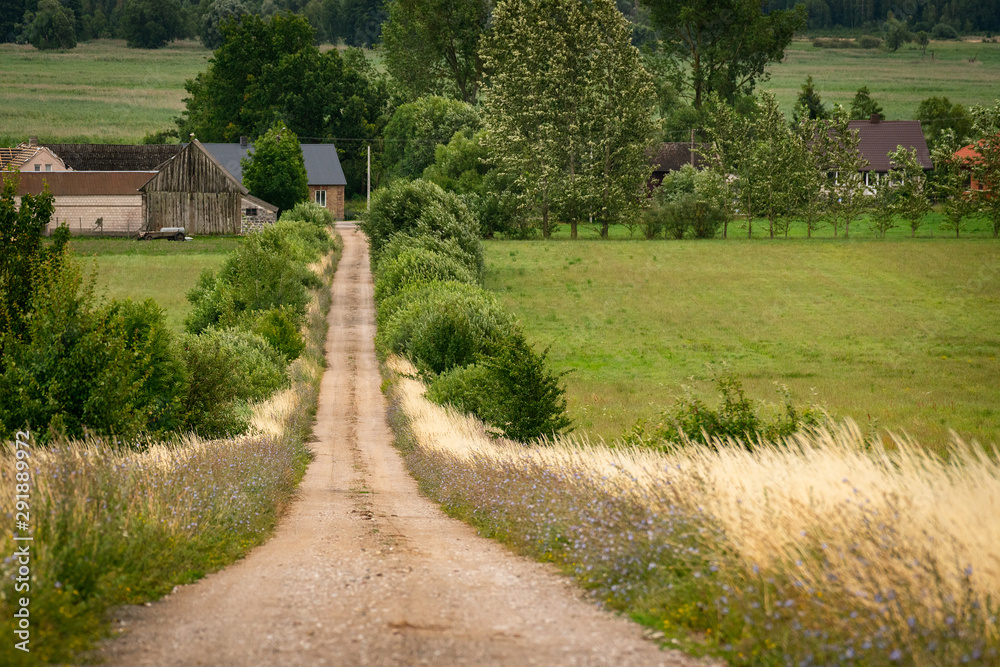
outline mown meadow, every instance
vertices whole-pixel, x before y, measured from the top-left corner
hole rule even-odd
[[[843,49],[817,48],[807,39],[797,39],[790,44],[781,63],[770,66],[771,78],[757,87],[775,94],[786,116],[791,117],[800,90],[807,77],[811,75],[824,103],[829,106],[837,102],[849,108],[855,93],[861,86],[867,86],[875,100],[883,106],[886,118],[891,120],[915,119],[919,102],[930,97],[947,97],[951,102],[967,106],[986,103],[1000,96],[1000,43],[972,41],[932,41],[924,55],[916,44],[905,44],[894,53],[878,49]]]
[[[643,419],[652,419],[688,391],[712,404],[718,399],[711,379],[729,373],[741,380],[752,398],[779,403],[778,386],[787,385],[795,404],[818,404],[837,417],[852,417],[864,428],[907,432],[937,451],[947,445],[949,429],[984,443],[1000,441],[1000,245],[993,239],[848,240],[578,241],[535,242],[487,241],[487,284],[520,320],[535,346],[550,348],[549,358],[555,369],[573,371],[565,377],[569,410],[579,432],[612,440]]]
[[[179,41],[155,51],[126,48],[122,40],[95,40],[69,51],[41,52],[28,45],[0,44],[0,145],[13,145],[32,135],[49,142],[137,143],[145,134],[175,128],[173,120],[183,110],[184,82],[206,68],[211,52],[196,41]],[[880,50],[815,48],[808,39],[800,39],[789,45],[784,61],[771,67],[771,78],[758,86],[774,93],[789,118],[805,77],[812,75],[825,103],[849,104],[857,88],[866,84],[890,120],[914,118],[920,100],[939,95],[964,105],[983,104],[1000,97],[1000,43],[958,42],[932,42],[925,56],[911,43],[893,54]],[[376,51],[366,53],[379,68],[382,60]]]
[[[183,108],[184,82],[204,69],[211,52],[196,41],[175,42],[155,51],[126,48],[123,40],[96,40],[67,51],[43,52],[28,45],[0,44],[0,144],[11,145],[35,135],[43,142],[118,143],[137,143],[148,133],[175,127],[173,120]]]
[[[219,238],[201,237],[182,243],[167,241],[142,242],[131,239],[74,237],[70,244],[73,251],[91,271],[98,294],[110,299],[130,298],[137,301],[153,298],[164,310],[167,324],[176,332],[182,331],[184,318],[191,312],[192,306],[185,296],[204,270],[217,270],[240,241],[236,238]]]

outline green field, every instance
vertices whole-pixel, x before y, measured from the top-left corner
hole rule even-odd
[[[141,242],[129,239],[89,239],[76,237],[72,240],[71,247],[74,254],[94,276],[97,295],[108,298],[153,299],[164,309],[168,325],[179,333],[183,328],[183,321],[191,309],[185,297],[186,292],[192,288],[203,269],[218,269],[228,253],[235,249],[238,238],[199,238],[183,243],[168,241]]]
[[[0,145],[12,145],[33,135],[50,142],[137,142],[147,133],[175,127],[173,120],[183,110],[184,82],[205,69],[210,52],[195,41],[175,42],[160,50],[128,49],[121,40],[97,40],[68,51],[44,52],[27,45],[0,44]],[[940,94],[962,104],[988,103],[1000,97],[1000,43],[933,42],[924,57],[910,44],[892,54],[878,50],[816,49],[805,39],[792,43],[783,62],[772,67],[772,77],[760,88],[773,91],[789,116],[802,83],[811,74],[824,101],[848,104],[859,86],[867,85],[890,119],[913,118],[920,100]],[[375,51],[368,54],[380,63]]]
[[[183,108],[184,82],[204,69],[211,52],[195,41],[175,42],[160,50],[128,49],[121,40],[100,40],[82,44],[70,51],[44,52],[28,45],[0,44],[0,145],[11,145],[37,135],[42,142],[138,142],[145,134],[175,127],[173,120]]]
[[[903,45],[895,54],[879,50],[814,48],[809,40],[797,40],[787,49],[784,61],[771,67],[771,78],[759,87],[774,93],[786,115],[790,117],[803,83],[810,74],[824,102],[829,106],[836,102],[849,107],[857,88],[866,85],[876,101],[883,106],[887,120],[915,119],[918,105],[924,99],[934,96],[946,96],[951,102],[966,105],[991,103],[1000,97],[1000,43],[977,43],[952,41],[932,42],[924,56],[914,44]]]
[[[640,418],[651,417],[683,394],[682,384],[714,403],[713,375],[729,371],[743,380],[751,397],[778,402],[776,384],[787,384],[796,402],[819,403],[837,416],[853,416],[862,426],[904,430],[933,448],[942,445],[950,428],[978,440],[1000,443],[1000,243],[992,240],[898,240],[883,241],[619,241],[487,242],[488,287],[499,293],[540,347],[551,346],[550,358],[558,370],[574,369],[566,378],[570,412],[578,430],[612,439]]]

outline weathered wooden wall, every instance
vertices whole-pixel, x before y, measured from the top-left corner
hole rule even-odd
[[[148,230],[156,230],[166,227],[183,226],[189,235],[230,234],[239,234],[241,230],[241,199],[246,190],[231,176],[196,142],[192,142],[181,152],[162,166],[160,170],[142,189],[146,195],[146,217]]]
[[[185,227],[187,235],[239,234],[241,230],[241,194],[237,192],[208,193],[198,192],[164,192],[155,191],[146,193],[147,230],[158,230],[164,227]]]

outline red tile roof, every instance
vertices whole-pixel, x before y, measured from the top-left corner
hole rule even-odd
[[[139,190],[156,172],[84,172],[71,171],[67,172],[19,173],[18,195],[30,194],[35,195],[42,193],[46,183],[53,195],[139,195]]]
[[[849,129],[858,131],[860,141],[859,148],[862,154],[871,164],[862,171],[888,172],[892,166],[887,153],[894,152],[899,146],[916,149],[917,162],[925,169],[932,169],[933,165],[923,132],[919,121],[881,121],[859,120],[849,122]]]

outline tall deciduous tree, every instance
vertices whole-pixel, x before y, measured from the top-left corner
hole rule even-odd
[[[224,21],[238,21],[244,16],[249,13],[240,0],[214,0],[211,4],[208,11],[201,19],[200,36],[202,43],[207,47],[214,50],[223,43],[223,36],[219,28]]]
[[[424,170],[434,162],[436,145],[448,143],[456,132],[463,130],[477,131],[481,121],[476,109],[467,103],[438,96],[425,96],[411,103],[400,105],[395,111],[384,129],[383,138],[385,143],[384,158],[387,175],[408,178],[420,177]]]
[[[309,196],[308,181],[303,155],[297,136],[279,121],[254,143],[253,152],[241,161],[244,184],[251,194],[277,206],[282,210],[292,209],[297,203],[307,200]]]
[[[279,118],[300,137],[337,139],[348,138],[351,142],[338,143],[338,150],[348,181],[348,194],[361,187],[367,143],[377,138],[390,115],[387,81],[377,75],[359,50],[351,49],[341,55],[336,49],[321,53],[314,43],[314,32],[305,19],[299,16],[278,14],[268,22],[251,14],[238,23],[222,24],[224,41],[209,61],[208,69],[185,84],[189,96],[178,124],[181,137],[193,133],[202,141],[233,142],[243,135],[253,138],[264,132]]]
[[[493,32],[484,40],[483,59],[493,83],[486,98],[484,123],[487,131],[487,147],[500,173],[511,179],[526,206],[539,209],[544,237],[551,233],[550,214],[555,210],[571,226],[574,237],[579,222],[593,216],[606,236],[610,223],[631,213],[650,170],[645,153],[656,127],[651,115],[655,99],[650,78],[630,40],[630,28],[612,0],[503,0],[493,12]]]
[[[641,0],[650,10],[650,20],[662,37],[662,48],[675,58],[677,65],[673,77],[677,88],[692,99],[694,106],[699,109],[710,93],[715,92],[730,102],[739,94],[752,92],[756,82],[764,77],[766,65],[781,59],[795,32],[806,25],[806,9],[800,5],[793,9],[764,12],[767,5],[759,0]]]
[[[40,0],[37,12],[27,30],[29,42],[36,48],[40,50],[57,49],[73,49],[77,43],[74,26],[75,22],[73,12],[56,0]]]
[[[128,0],[122,12],[119,28],[129,47],[151,49],[161,48],[182,34],[181,7],[178,0]]]
[[[386,69],[398,81],[404,84],[414,96],[433,94],[452,96],[474,105],[483,79],[483,65],[479,50],[481,37],[485,33],[490,15],[490,2],[486,0],[392,0],[388,4],[388,18],[381,28]]]

